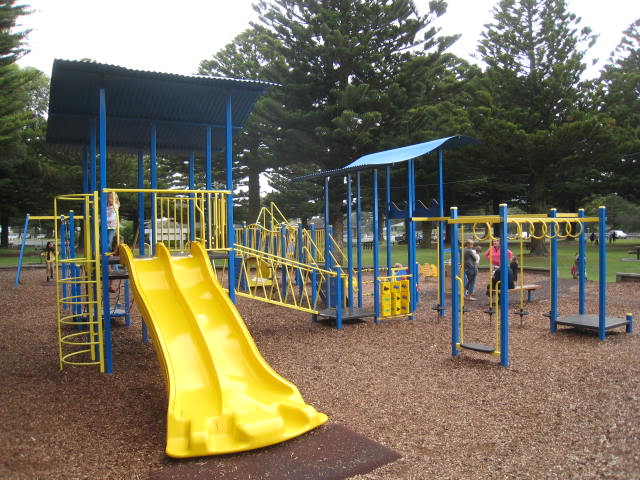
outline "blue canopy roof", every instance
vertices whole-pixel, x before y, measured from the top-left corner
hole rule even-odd
[[[157,153],[204,151],[206,146],[206,127],[211,126],[213,130],[213,150],[224,149],[224,133],[227,96],[231,97],[232,122],[234,134],[241,129],[259,96],[273,83],[259,81],[205,76],[190,76],[135,70],[117,66],[85,61],[72,61],[55,59],[52,70],[47,135],[47,143],[66,149],[77,149],[89,144],[90,122],[97,118],[99,109],[99,90],[104,87],[106,94],[107,131],[107,145],[112,150],[134,153],[149,146],[152,122],[157,125]]]
[[[456,135],[426,142],[374,153],[363,156],[343,168],[324,171],[303,176],[297,177],[293,180],[306,180],[314,178],[342,175],[355,171],[393,165],[404,162],[435,151],[456,148],[478,143],[480,142],[471,136],[463,135]]]

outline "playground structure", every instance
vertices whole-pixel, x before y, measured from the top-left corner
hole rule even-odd
[[[229,452],[271,444],[305,432],[327,420],[303,401],[295,387],[282,379],[277,411],[266,407],[259,395],[265,388],[252,380],[268,382],[277,376],[261,358],[233,305],[237,295],[310,313],[313,320],[330,317],[341,330],[344,319],[373,317],[374,322],[398,316],[413,318],[417,303],[416,221],[438,221],[438,315],[445,314],[444,225],[463,221],[444,216],[443,151],[477,143],[471,136],[455,136],[368,155],[339,170],[314,174],[302,178],[323,178],[325,199],[324,228],[305,228],[290,223],[274,206],[264,209],[254,224],[233,225],[232,138],[247,118],[256,99],[271,84],[236,80],[178,76],[136,71],[106,65],[55,60],[53,73],[47,142],[83,152],[83,194],[59,196],[54,207],[56,242],[65,252],[58,263],[57,288],[60,365],[98,365],[101,371],[112,373],[111,318],[124,315],[128,324],[130,282],[144,319],[142,337],[147,342],[149,326],[165,376],[169,393],[167,451],[170,455],[185,456]],[[107,243],[106,196],[112,192],[138,199],[138,246],[122,247],[115,253]],[[356,204],[356,238],[347,235],[346,260],[339,254],[329,223],[329,179],[347,179],[347,231],[352,232],[352,207]],[[373,212],[373,272],[371,284],[364,280],[361,191],[361,171],[372,170]],[[415,198],[415,158],[434,152],[438,157],[439,198],[427,208]],[[138,155],[138,188],[111,188],[107,186],[107,148]],[[162,190],[157,185],[157,156],[187,151],[189,167],[188,189]],[[188,375],[188,369],[177,360],[183,355],[202,366],[213,387],[200,393],[190,417],[172,419],[189,388],[183,382],[206,382]],[[391,219],[408,221],[406,271],[401,274],[392,266]],[[406,166],[408,199],[402,210],[391,202],[391,166]],[[253,411],[249,419],[229,420],[221,408],[247,389],[256,394],[241,407]],[[379,169],[385,169],[386,258],[380,259]],[[225,152],[225,190],[211,189],[213,151]],[[205,154],[205,188],[195,188],[196,152]],[[175,305],[180,306],[179,317],[189,319],[178,333],[163,314]],[[108,282],[121,278],[124,283],[124,303],[114,305]],[[490,352],[508,356],[508,329]],[[459,276],[452,275],[452,316],[458,310]],[[501,294],[500,321],[508,325],[508,291]],[[214,423],[227,432],[226,439],[211,437]],[[57,203],[75,203],[73,211],[60,215]],[[82,245],[75,245],[76,221],[82,221]],[[451,249],[451,272],[458,272],[457,249]],[[231,367],[239,360],[255,366],[238,372]],[[152,287],[160,277],[166,280],[159,297]],[[148,157],[151,188],[145,188],[145,161]],[[192,285],[183,268],[202,280],[202,285]],[[127,267],[126,273],[112,271],[121,260]],[[506,229],[507,219],[486,220]],[[204,411],[207,401],[216,405],[216,411]],[[198,295],[216,299],[205,306]],[[143,233],[145,223],[150,226],[149,242]],[[172,345],[177,338],[188,340],[179,347]],[[198,106],[184,114],[183,104]],[[370,295],[374,301],[365,304],[364,295]],[[464,341],[455,340],[455,348],[463,347]],[[82,102],[74,96],[83,91]],[[232,340],[223,336],[233,330]],[[157,101],[136,100],[139,96]]]

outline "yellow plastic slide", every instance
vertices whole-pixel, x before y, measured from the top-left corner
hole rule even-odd
[[[122,245],[119,252],[121,261],[127,268],[136,303],[151,333],[157,355],[163,367],[168,394],[166,454],[173,457],[189,457],[238,452],[275,444],[300,435],[326,422],[328,417],[305,403],[296,386],[279,376],[263,359],[240,315],[215,276],[207,253],[199,243],[193,242],[190,256],[172,257],[163,244],[157,244],[156,257],[135,259],[127,245]]]

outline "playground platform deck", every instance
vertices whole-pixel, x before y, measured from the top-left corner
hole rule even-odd
[[[581,315],[572,315],[563,317],[558,319],[556,324],[561,325],[570,326],[581,329],[598,330],[599,328],[599,320],[598,315],[590,314],[585,314]],[[605,317],[605,329],[608,330],[624,326],[628,323],[626,319],[613,317]]]

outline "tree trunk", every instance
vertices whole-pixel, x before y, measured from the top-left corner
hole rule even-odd
[[[531,204],[535,213],[547,213],[547,208],[544,193],[545,182],[543,175],[532,175],[530,183],[530,198]],[[545,238],[535,238],[537,237],[541,237],[543,232],[543,227],[541,223],[538,222],[534,224],[534,232],[531,241],[531,247],[530,254],[533,256],[546,256],[547,252],[546,247]]]
[[[3,248],[8,248],[9,244],[9,217],[3,214],[0,218],[0,222],[2,229],[0,245]]]
[[[261,203],[260,198],[260,169],[255,169],[250,167],[248,177],[248,209],[247,220],[250,222],[254,222],[258,217],[260,210]]]

